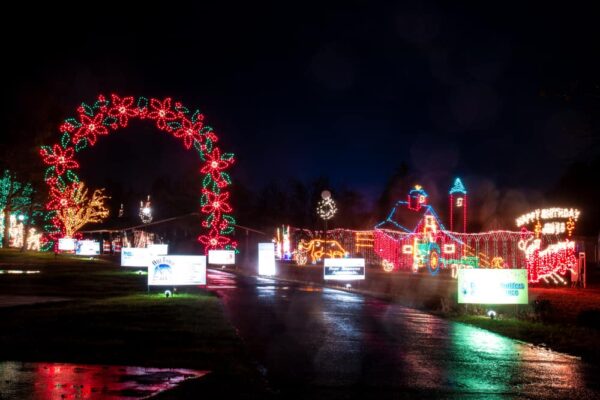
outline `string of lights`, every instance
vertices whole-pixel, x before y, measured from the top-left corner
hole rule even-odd
[[[95,145],[100,137],[109,135],[111,131],[127,127],[132,118],[152,121],[159,130],[166,132],[181,140],[186,149],[195,148],[203,164],[200,171],[202,175],[201,212],[206,215],[202,225],[208,231],[198,237],[198,241],[205,247],[205,251],[212,249],[237,247],[237,243],[229,237],[233,232],[235,220],[232,214],[232,209],[228,202],[229,194],[225,189],[231,182],[231,178],[225,170],[234,163],[233,153],[223,153],[216,145],[218,138],[211,127],[204,125],[204,116],[197,110],[192,112],[179,102],[175,102],[169,97],[162,99],[129,96],[123,97],[113,93],[108,100],[104,95],[99,95],[93,104],[82,103],[77,109],[77,116],[68,118],[58,127],[61,135],[59,142],[51,146],[41,146],[40,155],[47,167],[44,176],[51,194],[46,206],[49,211],[46,220],[44,241],[46,250],[58,245],[58,239],[74,233],[66,224],[69,218],[57,217],[65,213],[65,209],[73,206],[73,192],[80,179],[77,172],[81,164],[75,159],[79,152]]]

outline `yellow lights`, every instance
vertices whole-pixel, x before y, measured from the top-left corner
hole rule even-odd
[[[372,231],[356,231],[355,234],[355,249],[357,252],[362,248],[373,248],[374,239]]]
[[[311,239],[308,243],[303,240],[299,242],[296,258],[298,265],[305,265],[308,261],[309,256],[312,264],[316,263],[324,258],[343,258],[346,256],[347,252],[338,241],[334,240]]]
[[[423,202],[424,204],[426,200],[424,195],[420,195],[419,198],[419,203],[423,204]]]
[[[491,268],[501,269],[504,268],[504,261],[502,257],[493,257],[491,261]]]
[[[422,190],[422,186],[420,185],[415,185],[414,189],[418,191]]]
[[[438,233],[437,232],[437,224],[434,216],[430,215],[426,215],[425,218],[424,229],[424,233],[426,233],[430,232],[434,234]]]
[[[562,234],[567,232],[568,236],[571,236],[575,228],[575,223],[578,219],[580,215],[580,211],[573,208],[564,208],[554,207],[552,208],[538,209],[523,215],[516,219],[516,225],[520,227],[534,223],[534,231],[537,238],[541,234]],[[540,221],[546,221],[543,225]]]
[[[72,194],[73,206],[64,208],[57,210],[57,217],[62,223],[64,227],[64,237],[71,237],[87,223],[96,223],[101,222],[108,217],[109,211],[105,204],[105,200],[110,198],[104,194],[104,189],[95,189],[90,198],[88,194],[88,190],[83,182],[80,182]]]
[[[463,202],[465,200],[461,197],[458,197],[456,200],[456,207],[461,207],[463,206]]]
[[[394,269],[394,264],[384,259],[382,261],[382,266],[384,271],[390,273],[388,272],[392,272]]]
[[[455,254],[456,252],[456,246],[453,242],[452,244],[444,244],[443,247],[443,252],[446,254]]]

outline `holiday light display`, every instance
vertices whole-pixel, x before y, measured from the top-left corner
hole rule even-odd
[[[465,233],[467,229],[467,206],[468,202],[467,191],[460,178],[456,178],[452,187],[449,192],[449,202],[450,208],[449,212],[450,224],[450,231],[457,232],[461,232]],[[462,218],[460,215],[462,212]]]
[[[523,215],[516,219],[517,226],[521,227],[523,232],[527,232],[526,226],[533,226],[534,237],[523,237],[519,244],[526,257],[528,273],[530,282],[539,282],[540,278],[546,282],[550,280],[554,283],[566,283],[563,278],[567,272],[576,272],[578,260],[576,254],[575,244],[571,239],[577,221],[580,215],[580,211],[572,208],[551,207],[553,208],[538,209]],[[555,243],[548,243],[544,246],[545,239],[551,235],[563,239]],[[562,235],[566,233],[566,238]]]
[[[10,215],[9,230],[9,247],[19,248],[23,247],[28,250],[40,250],[40,244],[41,234],[33,227],[28,228],[27,238],[25,240],[25,230],[26,228],[23,222],[24,221],[23,215],[18,216],[14,215]]]
[[[275,255],[277,259],[290,260],[292,259],[292,253],[290,245],[290,228],[288,224],[287,228],[283,225],[281,229],[279,228],[276,229],[276,236],[274,240],[275,246]]]
[[[355,245],[355,249],[358,253],[361,249],[368,249],[373,248],[373,244],[374,240],[372,232],[366,231],[368,232],[366,232],[359,231],[354,234],[356,235],[355,240],[356,244]]]
[[[192,112],[180,103],[168,98],[161,99],[129,96],[123,97],[113,93],[109,99],[100,94],[93,104],[82,103],[77,109],[77,116],[66,119],[59,129],[61,134],[59,143],[49,146],[41,146],[40,155],[47,166],[44,176],[51,195],[46,208],[52,212],[48,214],[45,239],[47,249],[56,245],[58,239],[67,235],[67,229],[72,232],[74,228],[65,226],[65,210],[73,206],[72,192],[80,180],[76,172],[80,167],[76,157],[79,152],[95,145],[100,137],[109,135],[111,131],[127,127],[132,118],[152,121],[159,130],[164,131],[181,140],[187,149],[195,148],[203,164],[200,170],[202,174],[201,212],[206,215],[201,225],[208,231],[197,238],[204,245],[205,249],[235,248],[238,244],[227,237],[233,233],[235,222],[229,202],[229,193],[224,190],[231,182],[231,178],[225,170],[234,163],[233,153],[223,153],[216,145],[218,139],[212,128],[204,124],[204,117],[198,110]]]
[[[532,224],[537,238],[541,234],[562,234],[566,232],[568,237],[571,237],[575,227],[575,223],[578,219],[580,215],[580,211],[572,208],[566,208],[552,207],[554,208],[538,209],[523,215],[516,219],[516,223],[517,227],[524,227]],[[544,225],[542,225],[542,220],[544,221]]]
[[[51,196],[62,196],[56,197],[49,202],[49,209],[56,210],[55,219],[59,221],[64,230],[64,237],[76,237],[77,232],[85,225],[89,223],[96,223],[101,222],[108,217],[109,211],[105,204],[105,200],[110,198],[104,194],[104,189],[95,189],[90,197],[88,191],[83,182],[72,183],[70,188],[66,189],[64,193],[53,192]]]
[[[324,258],[344,258],[348,253],[337,240],[330,240],[314,239],[307,242],[301,239],[296,254],[296,261],[298,265],[305,265],[308,261],[309,256],[312,264],[316,263]]]
[[[153,218],[150,198],[149,194],[146,201],[140,201],[140,205],[139,216],[142,222],[142,223],[147,224],[151,222],[152,222]]]
[[[318,202],[317,209],[317,213],[319,217],[326,221],[334,217],[337,211],[337,207],[334,201],[331,197],[326,198],[322,199]]]

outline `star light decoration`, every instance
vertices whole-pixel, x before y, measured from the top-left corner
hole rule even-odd
[[[111,94],[110,99],[101,94],[93,104],[82,103],[77,109],[77,116],[66,119],[59,127],[61,134],[59,143],[49,146],[42,146],[40,154],[47,167],[44,176],[51,195],[45,207],[51,211],[46,220],[44,249],[48,250],[58,244],[58,239],[67,235],[65,222],[56,217],[62,210],[73,206],[73,196],[80,180],[76,172],[80,167],[76,157],[77,153],[84,149],[94,146],[100,137],[109,135],[111,131],[127,127],[131,119],[151,120],[159,130],[166,132],[181,140],[186,149],[195,148],[203,164],[200,170],[202,175],[201,210],[204,215],[201,226],[207,229],[206,233],[198,237],[198,241],[205,246],[205,250],[237,247],[237,243],[228,236],[233,233],[235,222],[229,202],[229,193],[225,190],[231,183],[231,178],[226,171],[234,162],[234,155],[230,153],[222,153],[217,145],[218,139],[212,128],[204,124],[204,117],[199,110],[192,111],[168,97],[163,99],[127,96],[127,97]]]
[[[326,197],[328,198],[321,199],[318,203],[316,211],[320,218],[326,221],[334,217],[337,211],[337,207],[334,201],[331,197]]]

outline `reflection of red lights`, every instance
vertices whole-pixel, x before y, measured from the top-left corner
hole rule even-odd
[[[32,390],[27,392],[16,392],[23,398],[50,399],[70,398],[77,399],[97,399],[114,400],[124,398],[124,391],[143,393],[147,395],[154,395],[174,387],[185,380],[202,377],[209,372],[183,369],[168,369],[116,366],[39,363],[33,364],[33,368],[23,368],[23,363],[14,363],[12,374],[16,376],[14,382],[31,381],[35,384]],[[4,366],[4,369],[11,368],[10,364]]]

